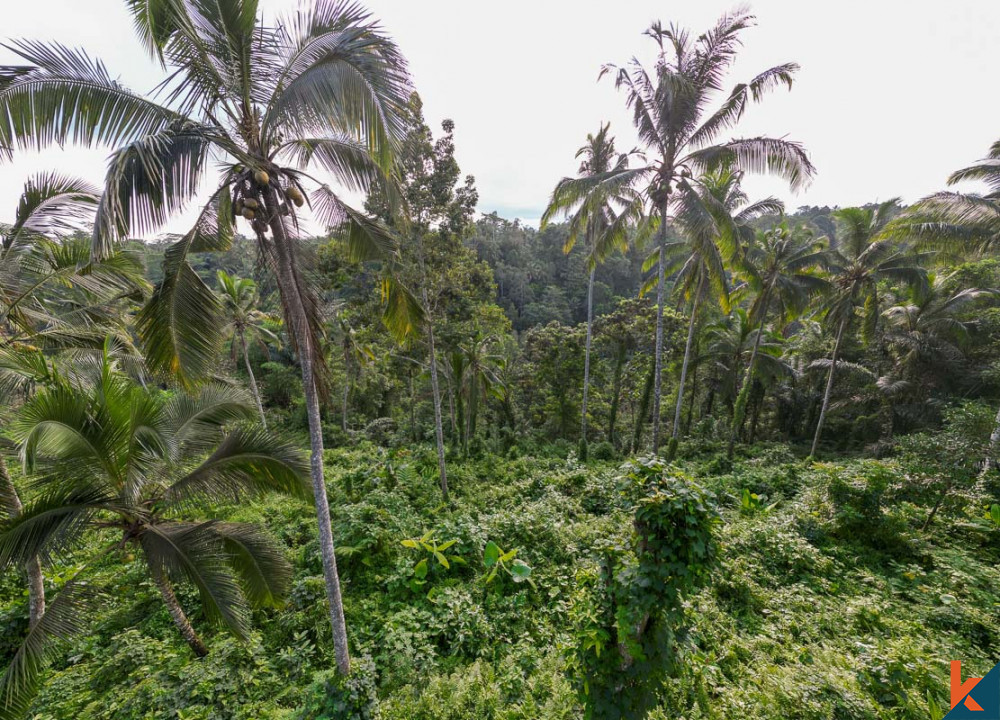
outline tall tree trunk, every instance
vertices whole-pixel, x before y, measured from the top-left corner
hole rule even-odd
[[[278,286],[289,315],[291,329],[294,334],[299,357],[306,404],[311,448],[310,459],[311,481],[314,497],[326,589],[338,671],[344,675],[350,674],[350,656],[328,499],[324,478],[322,426],[318,390],[313,362],[313,342],[305,303],[300,291],[293,252],[280,212],[276,194],[273,188],[266,187],[263,194],[268,215],[268,224],[273,234]]]
[[[45,612],[45,599],[44,580],[40,563],[38,556],[33,556],[25,564],[25,571],[27,579],[29,595],[29,626],[33,627],[41,619]],[[3,502],[3,506],[9,518],[14,518],[20,515],[23,510],[23,506],[9,473],[5,459],[0,455],[0,498]]]
[[[766,395],[766,387],[761,386],[761,393],[755,394],[748,438],[748,444],[753,445],[756,439],[758,424]]]
[[[183,638],[198,657],[204,657],[209,653],[207,648],[194,629],[182,608],[169,580],[160,567],[149,564],[150,572],[171,617],[176,627]]]
[[[994,467],[993,456],[1000,447],[1000,410],[998,410],[995,421],[994,428],[991,434],[980,472],[975,487],[976,493],[981,496],[985,495],[986,491],[986,479],[990,471]]]
[[[695,364],[692,374],[692,389],[690,395],[688,409],[684,425],[685,427],[685,434],[689,434],[692,422],[693,411],[697,394],[697,377],[699,369],[699,364]]]
[[[587,439],[588,401],[590,370],[590,358],[592,338],[593,306],[593,294],[596,266],[590,269],[588,285],[587,302],[587,322],[585,348],[585,359],[581,422],[581,441],[586,445]]]
[[[655,382],[656,366],[655,361],[650,368],[645,381],[642,394],[640,398],[638,411],[636,415],[632,441],[632,453],[638,452],[642,436],[642,430],[647,418],[649,408],[649,404]]]
[[[841,344],[843,334],[846,324],[846,317],[839,325],[834,348],[827,382],[813,441],[810,453],[810,457],[815,457],[827,411],[833,385],[837,361]]]
[[[698,283],[692,305],[689,326],[677,395],[672,433],[672,439],[676,440],[679,435],[683,397],[696,324],[697,313],[703,288],[703,276]]]
[[[470,443],[475,437],[477,429],[477,421],[479,402],[479,389],[478,374],[474,371],[470,377],[470,381],[469,385],[470,389],[467,438]]]
[[[421,293],[422,301],[426,315],[426,326],[428,339],[430,370],[435,421],[435,434],[437,449],[439,472],[439,480],[444,502],[449,504],[450,500],[447,477],[441,402],[432,315],[428,297],[427,286],[428,281],[424,256],[423,240],[421,236],[418,240],[418,251],[421,276]]]
[[[663,316],[665,297],[665,248],[667,229],[668,199],[665,199],[660,208],[660,216],[661,226],[659,230],[658,250],[657,311],[655,336],[654,367],[652,449],[654,455],[658,454],[660,433],[662,360],[663,348]]]
[[[345,353],[345,373],[344,384],[341,401],[342,401],[341,415],[342,425],[342,430],[346,435],[348,431],[348,417],[350,389],[350,368],[349,361],[347,357],[347,353]]]
[[[750,389],[753,382],[756,362],[767,315],[771,287],[769,285],[764,293],[761,319],[757,329],[757,333],[746,372],[741,378],[737,396],[727,449],[727,458],[732,459],[737,435],[742,425]]]
[[[615,434],[617,417],[620,403],[623,367],[625,363],[626,351],[624,343],[618,346],[615,358],[615,363],[613,373],[613,392],[609,409],[608,430],[608,441],[617,448]]]
[[[267,425],[266,419],[257,383],[249,359],[247,345],[244,332],[241,328],[238,333],[246,370],[248,374],[250,389],[260,416],[262,427],[266,429]]]
[[[409,406],[411,438],[414,443],[418,443],[418,436],[415,411],[416,407],[416,399],[412,367],[408,367]]]

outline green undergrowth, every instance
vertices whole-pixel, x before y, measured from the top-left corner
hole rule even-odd
[[[218,508],[220,517],[264,523],[283,541],[296,571],[287,607],[256,614],[254,635],[245,644],[211,627],[198,611],[193,591],[183,588],[179,596],[212,650],[198,661],[178,638],[138,558],[108,559],[95,584],[104,591],[88,636],[66,648],[52,668],[33,710],[35,720],[65,719],[381,718],[385,720],[541,719],[583,717],[583,708],[565,671],[567,650],[579,642],[572,620],[588,600],[581,579],[593,574],[602,546],[626,540],[634,525],[622,499],[618,462],[544,457],[499,458],[451,462],[452,507],[442,506],[429,450],[387,452],[371,445],[327,452],[326,464],[355,671],[348,682],[335,677],[314,517],[308,504],[273,496],[254,506]],[[928,531],[920,531],[930,503],[906,496],[906,473],[890,459],[807,464],[781,447],[760,447],[730,463],[715,453],[688,454],[678,466],[716,496],[723,521],[715,527],[719,563],[706,586],[688,599],[680,655],[651,718],[939,718],[947,708],[949,660],[962,659],[964,676],[982,675],[996,662],[999,646],[1000,530],[981,518],[983,507],[949,499]],[[9,574],[0,585],[1,652],[7,660],[25,629],[26,595],[18,578]],[[47,573],[50,594],[74,569],[62,566]],[[501,553],[506,567],[493,573]]]

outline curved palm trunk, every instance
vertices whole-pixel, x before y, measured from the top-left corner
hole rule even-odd
[[[836,366],[843,334],[846,324],[846,318],[840,323],[831,360],[831,364],[822,404],[812,445],[810,453],[810,457],[815,457],[827,411],[833,385]]]
[[[264,191],[269,226],[273,234],[276,258],[278,287],[288,310],[291,328],[296,338],[307,410],[311,451],[310,458],[311,480],[317,517],[320,543],[337,666],[340,673],[345,675],[350,673],[350,657],[327,493],[324,479],[322,430],[319,399],[313,364],[312,339],[306,310],[295,274],[289,239],[280,215],[275,191],[268,186]]]
[[[251,392],[259,413],[262,426],[266,429],[267,425],[266,419],[257,383],[248,356],[248,350],[244,332],[240,329],[238,333],[241,345],[243,358],[248,375]]]
[[[38,557],[33,555],[25,564],[29,595],[29,626],[33,627],[41,619],[45,612],[45,600],[44,579]],[[5,459],[0,455],[0,498],[9,517],[13,518],[19,516],[24,509],[9,473]]]
[[[150,565],[151,575],[174,623],[183,638],[198,657],[204,657],[209,653],[207,648],[194,629],[182,608],[169,580],[161,568]]]
[[[581,437],[583,444],[587,443],[587,423],[590,364],[590,359],[592,339],[593,305],[593,294],[596,266],[591,269],[589,276],[587,300],[587,323],[585,347],[585,359],[581,422]]]
[[[679,435],[683,398],[696,324],[697,313],[702,292],[703,278],[699,280],[693,301],[686,344],[677,396],[672,433],[672,439],[676,440]]]
[[[426,323],[428,338],[430,371],[435,419],[435,435],[438,459],[440,485],[444,502],[450,502],[446,468],[442,413],[437,367],[433,325],[428,298],[427,287],[427,276],[424,258],[423,245],[423,240],[419,238],[418,243],[419,262],[421,273],[421,293],[422,301],[426,314]]]
[[[743,422],[747,402],[754,377],[756,361],[766,320],[769,302],[770,287],[768,287],[764,295],[761,319],[757,329],[757,333],[745,375],[742,377],[740,386],[737,396],[727,449],[727,458],[732,459],[737,435]]]
[[[661,395],[662,358],[663,344],[663,321],[665,274],[665,252],[667,215],[668,201],[664,201],[661,210],[661,225],[659,234],[656,329],[655,333],[653,407],[653,431],[652,446],[654,455],[658,454],[660,431]]]

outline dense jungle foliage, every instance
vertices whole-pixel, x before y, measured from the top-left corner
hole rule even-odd
[[[743,191],[746,174],[772,174],[798,189],[816,173],[803,146],[789,139],[728,137],[747,107],[791,85],[798,66],[775,66],[730,89],[726,75],[753,16],[735,10],[702,35],[654,23],[655,62],[602,69],[632,111],[642,148],[624,152],[604,123],[579,148],[580,173],[556,183],[540,228],[477,211],[477,184],[456,163],[453,122],[429,128],[399,47],[363,8],[317,0],[276,26],[265,26],[252,0],[147,0],[126,3],[146,48],[170,73],[158,94],[132,94],[83,51],[29,40],[11,44],[24,63],[0,68],[0,146],[16,164],[19,151],[63,142],[112,148],[103,189],[53,171],[28,180],[13,223],[0,228],[0,680],[0,718],[209,720],[649,718],[943,718],[950,708],[949,661],[962,659],[965,678],[985,675],[1000,649],[1000,412],[1000,144],[947,182],[983,181],[988,193],[942,191],[907,207],[895,200],[856,207],[790,207]],[[191,232],[145,240],[192,202],[205,202]]]

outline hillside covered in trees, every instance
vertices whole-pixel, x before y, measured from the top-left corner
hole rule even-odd
[[[27,181],[13,223],[0,228],[0,569],[0,718],[479,720],[729,718],[943,718],[951,708],[950,661],[963,661],[963,677],[985,676],[1000,649],[1000,164],[1000,141],[981,160],[958,158],[941,191],[907,206],[895,199],[853,207],[798,207],[747,193],[746,177],[766,174],[799,189],[816,174],[806,147],[785,137],[741,137],[738,124],[748,107],[793,87],[794,62],[735,79],[728,74],[754,17],[738,9],[701,34],[657,23],[637,40],[655,49],[653,62],[603,68],[632,115],[642,147],[624,148],[601,118],[580,145],[578,174],[554,182],[540,228],[479,211],[475,169],[458,167],[453,121],[430,128],[401,50],[371,14],[355,4],[310,0],[281,24],[266,26],[252,0],[126,2],[146,50],[166,68],[164,87],[151,96],[130,91],[84,51],[44,42],[14,41],[20,64],[0,68],[0,147],[15,165],[21,151],[60,143],[111,147],[106,183],[98,188],[54,170]],[[201,210],[188,233],[165,236],[162,226],[192,204]]]

